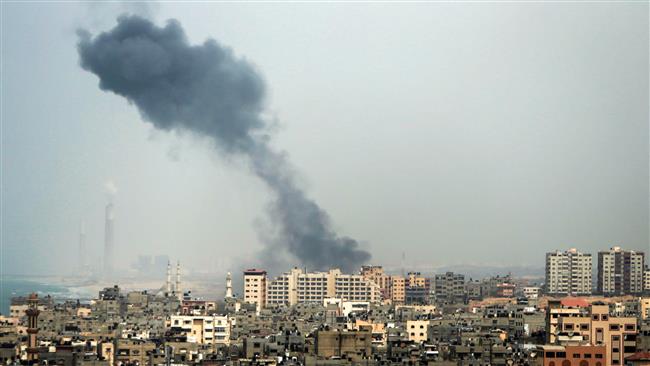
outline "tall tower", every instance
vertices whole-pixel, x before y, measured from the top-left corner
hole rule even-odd
[[[229,272],[227,273],[226,282],[226,291],[225,298],[228,299],[233,298],[232,289],[232,280],[231,273]]]
[[[183,295],[181,285],[181,272],[180,261],[177,261],[176,277],[176,281],[175,290],[178,297],[181,301],[183,299]]]
[[[28,298],[28,307],[25,311],[28,318],[28,326],[27,330],[28,336],[27,359],[29,363],[35,363],[38,357],[37,339],[38,329],[38,317],[39,313],[38,306],[38,297],[36,293],[32,293]]]
[[[113,203],[109,202],[105,209],[105,232],[104,255],[104,272],[105,276],[112,276],[113,272],[114,260],[114,224]]]
[[[79,272],[82,273],[86,271],[87,261],[86,237],[85,230],[85,225],[83,221],[81,221],[80,226],[79,242],[78,255],[78,260]]]
[[[169,260],[168,259],[167,268],[166,287],[166,291],[165,295],[168,296],[171,294],[171,264]]]

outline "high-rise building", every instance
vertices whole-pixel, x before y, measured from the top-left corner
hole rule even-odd
[[[646,266],[644,270],[644,292],[648,293],[649,291],[650,293],[650,268],[649,268]]]
[[[267,301],[267,272],[259,269],[248,269],[244,271],[244,302],[256,304],[256,307],[258,311],[266,305]]]
[[[607,251],[600,251],[598,254],[598,266],[597,289],[598,293],[608,295],[616,295],[639,294],[643,292],[644,288],[644,252],[626,251],[616,246]]]
[[[373,281],[365,278],[358,274],[344,274],[338,269],[332,269],[327,272],[305,272],[297,267],[279,276],[269,283],[268,290],[267,304],[278,305],[294,305],[298,303],[322,303],[325,298],[338,298],[345,301],[376,302],[381,301],[381,294],[379,286]]]
[[[564,252],[557,251],[546,254],[546,292],[550,294],[559,295],[589,295],[592,291],[592,259],[591,254],[579,253],[574,247]]]
[[[105,223],[104,258],[104,275],[108,277],[113,275],[114,265],[114,222],[113,203],[111,202],[106,205],[105,212]]]

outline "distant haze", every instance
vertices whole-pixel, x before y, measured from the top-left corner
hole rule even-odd
[[[242,266],[301,265],[316,268],[332,261],[352,268],[372,254],[371,261],[399,271],[403,252],[407,269],[474,268],[543,267],[544,252],[572,247],[591,254],[614,245],[649,252],[648,3],[467,3],[309,4],[163,3],[148,7],[101,3],[2,3],[2,273],[72,273],[76,267],[80,222],[84,222],[90,264],[101,264],[105,206],[110,198],[114,202],[116,267],[129,274],[138,254],[165,255],[182,262],[188,273],[238,271]],[[234,65],[248,65],[261,89],[251,107],[263,125],[250,130],[270,156],[280,159],[300,197],[323,213],[326,240],[362,256],[304,257],[292,250],[277,220],[283,220],[274,210],[282,194],[255,170],[255,158],[237,147],[234,152],[208,132],[188,128],[160,128],[160,118],[150,115],[132,93],[107,93],[98,88],[98,75],[80,68],[77,29],[85,29],[93,37],[119,27],[116,18],[126,11],[150,19],[153,28],[165,29],[168,18],[182,24],[186,45],[202,47],[209,38],[228,50]],[[303,227],[303,221],[286,221]]]

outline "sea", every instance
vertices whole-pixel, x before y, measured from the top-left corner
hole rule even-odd
[[[9,315],[9,308],[12,297],[28,295],[33,292],[37,293],[40,298],[49,294],[55,299],[61,299],[74,298],[75,292],[63,286],[52,284],[44,283],[34,280],[21,278],[3,277],[0,280],[0,314],[5,315]]]

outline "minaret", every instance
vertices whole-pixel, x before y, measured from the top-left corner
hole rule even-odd
[[[181,272],[180,261],[177,261],[176,278],[176,280],[175,291],[179,299],[181,300],[183,299],[183,295],[181,285]]]
[[[28,337],[28,346],[26,350],[27,354],[27,359],[30,364],[35,363],[38,357],[37,339],[38,329],[38,316],[40,312],[38,309],[38,297],[36,293],[32,293],[28,298],[28,307],[25,311],[28,318],[28,325],[27,329]]]
[[[166,294],[164,295],[169,296],[170,293],[171,295],[171,264],[169,260],[168,261],[167,268],[166,287]]]
[[[105,234],[104,257],[104,275],[108,277],[112,276],[113,272],[113,268],[114,244],[114,224],[113,203],[109,202],[106,207],[105,212]]]
[[[227,273],[226,282],[226,291],[225,298],[228,299],[229,299],[233,298],[232,289],[232,282],[231,273],[229,272]]]

